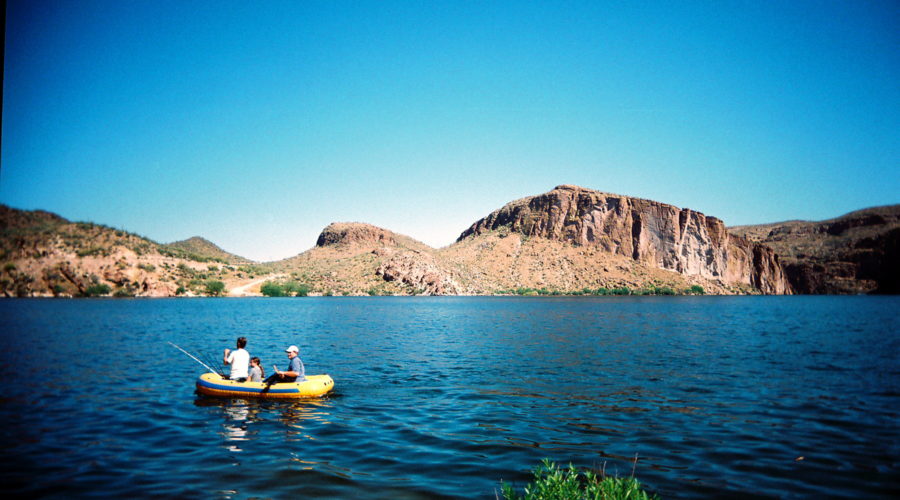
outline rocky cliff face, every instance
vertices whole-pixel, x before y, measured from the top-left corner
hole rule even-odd
[[[856,211],[834,219],[816,222],[796,221],[730,228],[731,232],[742,235],[750,240],[766,244],[778,253],[793,288],[799,293],[819,294],[900,293],[900,204]]]
[[[599,247],[606,252],[627,257],[649,266],[725,282],[752,285],[764,293],[775,294],[791,293],[775,252],[765,246],[728,233],[722,221],[691,210],[653,201],[605,193],[563,184],[547,193],[514,201],[476,222],[459,237],[458,241],[490,231],[508,230],[530,237],[538,237],[583,246]]]

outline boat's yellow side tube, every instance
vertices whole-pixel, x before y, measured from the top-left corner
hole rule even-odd
[[[328,375],[308,375],[306,381],[272,384],[266,391],[266,385],[258,382],[239,382],[227,379],[223,379],[219,374],[205,373],[199,377],[196,384],[197,392],[212,396],[235,397],[245,397],[275,399],[290,399],[316,397],[323,396],[332,390],[334,386],[334,380]]]

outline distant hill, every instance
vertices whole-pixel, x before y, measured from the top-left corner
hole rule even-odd
[[[170,250],[173,254],[182,255],[186,258],[191,258],[194,260],[210,260],[233,264],[249,264],[253,261],[228,252],[211,242],[199,236],[195,236],[187,239],[167,244],[161,246],[166,249]]]
[[[355,295],[368,294],[377,295],[412,294],[453,295],[467,292],[454,282],[447,271],[437,266],[434,249],[414,239],[373,225],[362,223],[333,223],[326,227],[319,236],[315,247],[294,257],[272,264],[280,271],[290,273],[293,280],[312,285],[313,289],[321,293],[340,295]]]
[[[890,205],[855,211],[839,217],[823,221],[793,221],[728,228],[731,232],[772,247],[779,255],[792,286],[800,293],[815,294],[900,293],[900,205]]]

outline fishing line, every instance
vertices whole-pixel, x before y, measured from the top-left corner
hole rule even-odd
[[[168,343],[182,352],[206,368],[209,372],[219,374],[219,373],[208,366],[208,365],[177,345],[169,341]]]
[[[209,354],[207,353],[203,353],[205,354],[201,354],[201,356],[205,362],[214,367],[217,365],[214,358],[211,358]],[[220,369],[218,367],[215,369],[215,373],[220,374],[218,375],[224,376],[224,372]]]

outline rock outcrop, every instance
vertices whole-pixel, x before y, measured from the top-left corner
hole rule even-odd
[[[381,276],[387,281],[398,281],[412,288],[415,294],[434,295],[458,295],[462,293],[462,288],[454,279],[450,273],[443,269],[435,262],[434,257],[420,252],[407,251],[395,253],[382,263],[375,273]]]
[[[900,204],[856,211],[837,218],[819,222],[793,221],[770,224],[733,227],[730,231],[771,247],[778,253],[792,287],[799,293],[814,294],[900,293]]]
[[[605,193],[569,185],[561,185],[547,193],[514,201],[476,222],[459,237],[457,241],[490,231],[514,231],[528,237],[538,237],[583,246],[599,247],[612,254],[628,257],[643,264],[688,275],[696,275],[729,283],[750,285],[767,294],[789,294],[791,289],[774,252],[765,246],[728,233],[722,221],[695,211],[649,200]]]
[[[332,223],[325,228],[320,234],[317,240],[316,247],[322,247],[332,245],[371,244],[394,245],[398,243],[395,233],[390,231],[370,224],[360,223]]]

